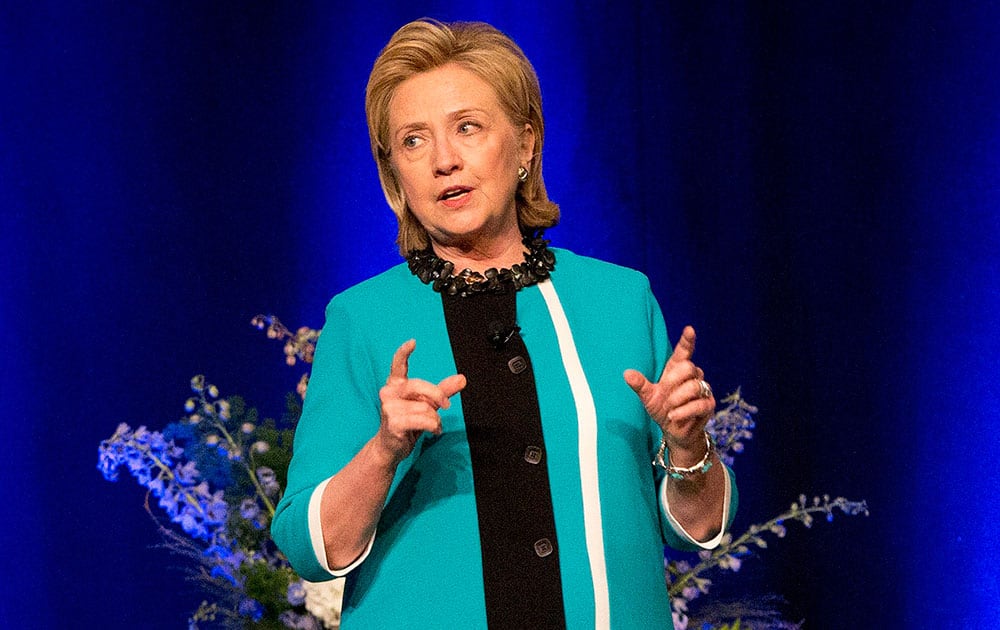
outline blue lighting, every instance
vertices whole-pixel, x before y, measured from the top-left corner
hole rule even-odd
[[[545,176],[549,193],[563,208],[563,223],[548,233],[554,244],[644,270],[660,300],[673,337],[689,322],[699,329],[698,355],[717,390],[736,388],[761,408],[755,437],[736,464],[742,491],[737,529],[776,514],[803,492],[867,499],[873,514],[795,530],[760,554],[758,581],[727,574],[718,581],[782,593],[790,616],[811,628],[986,627],[1000,616],[1000,478],[992,463],[1000,442],[1000,141],[999,6],[986,2],[914,7],[707,7],[702,4],[608,3],[464,4],[352,3],[347,7],[235,2],[208,5],[39,2],[0,8],[0,382],[6,467],[2,482],[0,627],[69,627],[99,619],[106,628],[180,628],[203,597],[163,549],[134,483],[108,484],[95,469],[97,446],[121,422],[160,428],[180,416],[189,378],[198,372],[274,416],[300,375],[248,321],[258,312],[275,313],[290,326],[322,324],[324,304],[338,291],[400,261],[394,245],[395,222],[381,194],[365,128],[363,94],[371,62],[396,27],[419,16],[490,20],[518,40],[540,73],[546,116]]]

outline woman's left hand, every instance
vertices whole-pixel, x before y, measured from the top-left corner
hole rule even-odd
[[[703,457],[705,451],[703,432],[707,422],[715,410],[716,401],[710,387],[704,381],[704,372],[692,362],[696,337],[694,327],[686,326],[657,383],[650,382],[642,373],[632,369],[626,370],[624,376],[626,383],[636,392],[648,413],[661,427],[673,460],[679,466],[692,465]]]

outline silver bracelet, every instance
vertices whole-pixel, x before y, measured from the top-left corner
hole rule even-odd
[[[663,468],[671,478],[678,480],[683,480],[696,474],[705,474],[712,466],[711,455],[714,450],[713,443],[710,435],[706,430],[704,433],[706,444],[706,452],[702,459],[697,463],[689,467],[680,467],[674,466],[667,454],[665,459],[667,444],[667,440],[665,436],[662,439],[657,454],[653,461],[653,464]]]

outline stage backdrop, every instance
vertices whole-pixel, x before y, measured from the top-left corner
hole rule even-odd
[[[811,628],[984,627],[1000,614],[996,453],[1000,444],[997,361],[1000,350],[1000,74],[996,3],[849,3],[719,7],[698,3],[461,3],[408,1],[375,3],[176,2],[4,3],[0,11],[0,395],[3,406],[0,627],[182,628],[200,600],[142,510],[143,491],[129,479],[109,485],[95,468],[97,445],[122,421],[159,428],[181,416],[190,376],[204,372],[226,394],[242,394],[268,414],[278,414],[299,373],[282,365],[280,349],[248,325],[256,312],[278,313],[288,324],[321,326],[325,302],[338,291],[397,262],[393,221],[380,194],[363,123],[363,89],[372,60],[396,27],[420,16],[488,20],[515,37],[534,62],[542,81],[546,119],[545,176],[551,194],[563,207],[563,222],[549,234],[554,244],[641,269],[649,275],[674,337],[687,322],[699,329],[698,358],[718,392],[738,387],[761,408],[757,434],[737,463],[742,499],[738,528],[784,509],[801,492],[867,498],[873,515],[796,528],[725,582],[784,594],[788,616]]]

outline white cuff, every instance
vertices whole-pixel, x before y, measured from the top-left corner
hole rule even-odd
[[[363,553],[353,562],[345,568],[333,570],[329,566],[323,536],[321,514],[321,501],[326,487],[332,477],[318,484],[311,495],[308,508],[308,522],[310,538],[317,561],[323,569],[335,577],[344,577],[363,562],[368,556],[372,548],[375,537],[374,532]]]
[[[726,526],[729,520],[731,505],[731,481],[729,469],[720,462],[716,463],[722,467],[725,477],[725,488],[722,518],[722,527],[716,536],[707,541],[701,542],[692,537],[681,525],[671,513],[667,496],[667,485],[669,477],[663,479],[660,490],[660,499],[668,521],[673,530],[684,540],[702,549],[708,550],[713,549],[719,545],[726,531]]]

